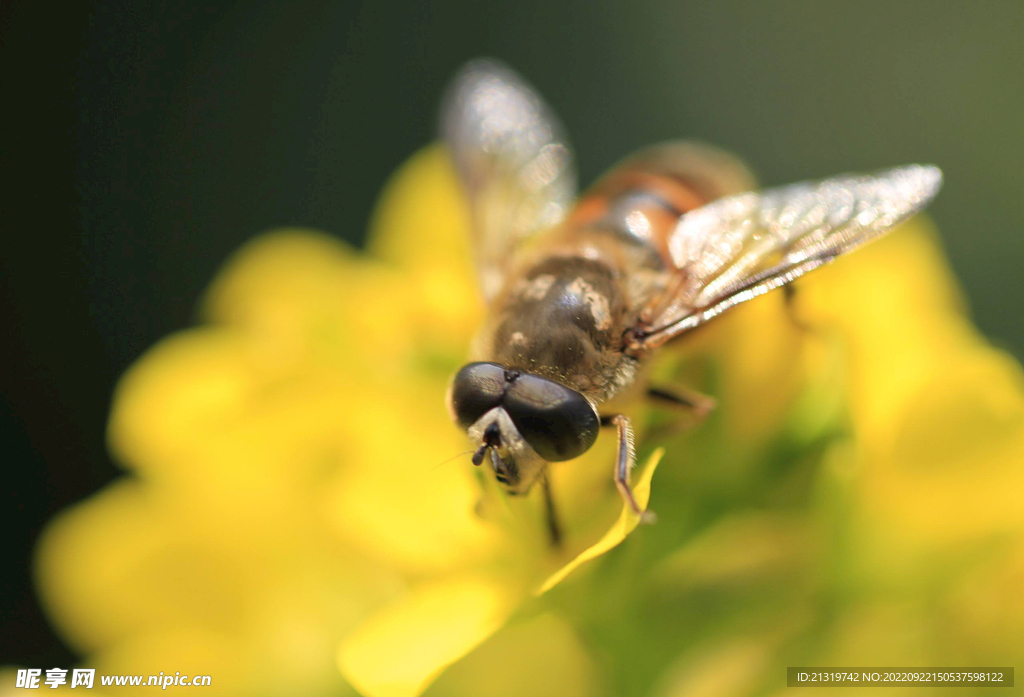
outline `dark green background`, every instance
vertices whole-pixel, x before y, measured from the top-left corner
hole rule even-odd
[[[4,142],[6,249],[0,257],[8,361],[3,404],[10,502],[18,523],[8,532],[1,661],[37,667],[68,666],[70,658],[45,627],[25,571],[38,528],[57,510],[94,490],[117,472],[104,452],[103,433],[111,386],[132,360],[166,333],[190,324],[198,296],[227,255],[255,233],[280,225],[314,226],[359,243],[376,194],[390,171],[433,136],[437,98],[451,72],[466,59],[483,53],[503,58],[529,77],[563,117],[577,148],[584,183],[634,148],[668,137],[696,137],[730,148],[749,161],[767,185],[910,162],[935,162],[946,172],[946,186],[932,209],[981,329],[996,342],[1024,357],[1021,262],[1024,257],[1024,139],[1020,127],[1024,96],[1024,4],[1013,2],[663,2],[236,3],[216,6],[185,3],[80,4],[70,12],[42,3],[8,5],[4,11]]]

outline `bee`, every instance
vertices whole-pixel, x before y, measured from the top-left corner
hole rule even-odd
[[[753,180],[739,160],[710,146],[679,141],[653,146],[626,159],[577,200],[573,153],[553,112],[517,74],[493,60],[469,62],[455,77],[442,104],[441,132],[469,204],[474,255],[488,314],[471,350],[473,359],[453,376],[447,395],[448,412],[474,445],[473,465],[487,463],[508,495],[525,495],[540,481],[545,492],[551,535],[556,544],[560,535],[547,476],[549,464],[576,458],[593,446],[603,426],[614,430],[618,443],[612,476],[625,504],[647,521],[652,517],[638,506],[628,483],[635,460],[631,419],[608,408],[614,399],[646,389],[648,395],[700,412],[709,410],[713,399],[646,386],[643,367],[656,351],[736,305],[783,286],[882,235],[929,203],[942,184],[941,170],[930,165],[908,165],[869,175],[847,175],[753,192]]]

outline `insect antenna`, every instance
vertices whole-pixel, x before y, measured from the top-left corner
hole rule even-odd
[[[431,472],[435,471],[444,465],[454,460],[467,454],[473,453],[473,450],[467,450],[456,454],[451,457],[444,460],[431,468]]]

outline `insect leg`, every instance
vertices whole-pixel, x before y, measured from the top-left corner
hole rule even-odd
[[[647,391],[647,396],[651,399],[662,404],[683,410],[693,415],[699,420],[704,418],[716,407],[716,401],[713,397],[691,390],[670,390],[651,386]]]
[[[691,390],[669,390],[650,386],[647,391],[648,398],[658,405],[664,405],[686,416],[681,419],[674,419],[668,422],[653,426],[649,432],[650,437],[655,440],[673,437],[683,431],[696,426],[704,421],[716,405],[716,401],[713,397]]]
[[[542,479],[542,484],[545,502],[546,517],[552,546],[557,548],[561,547],[562,537],[561,529],[554,502],[549,475],[545,474]]]
[[[784,300],[787,314],[792,324],[798,329],[805,332],[814,332],[813,328],[800,318],[797,312],[796,302],[797,290],[795,283],[790,283],[782,287]]]
[[[629,418],[622,414],[616,414],[601,417],[601,423],[605,426],[613,426],[617,429],[618,439],[617,455],[615,464],[614,479],[616,486],[625,503],[641,518],[641,522],[653,523],[655,519],[654,513],[650,511],[644,511],[636,501],[629,484],[629,472],[635,464],[634,438],[631,424]]]

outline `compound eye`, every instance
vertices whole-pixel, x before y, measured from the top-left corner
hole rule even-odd
[[[500,405],[505,389],[505,369],[498,364],[478,362],[468,364],[459,370],[453,378],[448,395],[448,405],[451,416],[462,428],[467,429],[488,411]]]
[[[595,409],[582,394],[555,382],[537,376],[524,374],[507,386],[502,405],[512,420],[520,434],[541,457],[550,462],[570,460],[586,452],[596,440],[599,426],[599,419]]]

